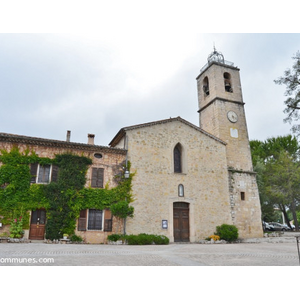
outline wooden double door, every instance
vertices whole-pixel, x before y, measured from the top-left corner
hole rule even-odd
[[[36,240],[43,240],[44,238],[45,233],[46,215],[46,211],[43,209],[37,209],[39,210],[32,211],[30,228],[29,237],[29,239]]]
[[[173,225],[174,237],[174,242],[189,242],[189,204],[187,203],[181,202],[177,202],[173,204],[173,221],[174,227]]]

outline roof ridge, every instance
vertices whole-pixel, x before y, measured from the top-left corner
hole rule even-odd
[[[184,119],[179,116],[172,118],[159,120],[157,121],[150,122],[134,125],[121,128],[109,144],[112,148],[114,144],[115,144],[124,136],[126,131],[156,125],[176,121],[176,120],[185,124],[197,130],[223,144],[226,145],[226,142],[213,135],[197,126]],[[116,143],[113,142],[116,141]]]
[[[55,146],[59,147],[63,146],[67,148],[73,148],[71,147],[78,148],[101,149],[111,151],[112,149],[111,147],[107,146],[83,143],[74,142],[70,142],[61,140],[49,139],[37,137],[33,137],[29,136],[12,134],[0,132],[0,141],[6,140],[13,141],[20,141],[24,143],[40,145],[41,144],[46,144],[49,146]],[[117,151],[119,150],[124,151],[124,149],[118,148],[113,148]]]

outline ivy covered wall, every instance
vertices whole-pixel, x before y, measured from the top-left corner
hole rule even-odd
[[[0,169],[0,215],[4,224],[9,224],[10,220],[23,217],[23,229],[29,229],[29,211],[41,208],[47,209],[46,239],[56,239],[61,238],[64,233],[71,235],[74,233],[77,219],[81,210],[91,208],[102,210],[108,207],[116,217],[124,218],[127,216],[133,216],[133,208],[129,203],[133,201],[131,192],[132,182],[132,173],[129,179],[125,179],[123,175],[119,175],[116,179],[118,183],[116,187],[111,188],[107,185],[102,189],[98,189],[86,187],[86,173],[92,162],[90,158],[69,153],[57,154],[54,159],[40,157],[32,150],[27,149],[21,153],[18,147],[13,147],[11,151],[1,150],[0,160],[1,164]],[[31,179],[30,166],[36,163],[42,165],[49,164],[57,166],[59,170],[57,180],[48,184],[30,184]]]

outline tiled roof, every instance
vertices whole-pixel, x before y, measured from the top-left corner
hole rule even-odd
[[[33,137],[19,135],[4,133],[0,133],[0,142],[20,143],[28,145],[40,146],[55,147],[68,149],[73,150],[71,149],[83,150],[98,151],[114,153],[125,154],[126,150],[118,148],[113,148],[105,146],[94,145],[81,143],[70,142],[57,140],[48,139]]]
[[[141,128],[146,127],[158,125],[176,121],[178,121],[182,123],[191,127],[196,130],[225,145],[226,145],[226,143],[220,139],[209,133],[205,131],[199,127],[185,120],[180,117],[175,117],[177,118],[171,118],[157,121],[153,122],[145,123],[131,126],[125,127],[119,130],[119,131],[109,144],[112,147],[117,144],[122,139],[126,132],[127,131]]]

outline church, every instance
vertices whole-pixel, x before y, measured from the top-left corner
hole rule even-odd
[[[18,143],[21,148],[29,143],[39,155],[49,156],[72,149],[83,152],[93,159],[93,165],[86,176],[91,180],[92,169],[103,168],[102,187],[114,177],[112,164],[130,161],[130,172],[134,174],[132,185],[134,216],[126,219],[126,234],[143,233],[165,235],[173,242],[196,242],[214,234],[217,225],[232,224],[238,228],[240,238],[262,237],[261,210],[256,175],[253,169],[239,71],[232,63],[225,60],[222,54],[214,49],[197,78],[199,127],[179,117],[172,118],[121,128],[113,138],[108,147],[94,145],[89,139],[88,145],[73,143],[69,140],[62,142],[33,138],[20,138]],[[108,233],[104,230],[105,217],[109,212],[105,210],[101,216],[102,228],[80,231],[77,226],[76,234],[81,235],[87,242],[104,243],[109,233],[116,232],[117,222],[112,215],[112,230]],[[0,134],[0,148],[9,149],[19,136]]]
[[[253,170],[246,120],[239,73],[239,69],[232,63],[224,60],[223,54],[214,50],[208,58],[208,63],[201,69],[197,80],[199,112],[199,127],[194,125],[179,117],[122,128],[110,143],[111,147],[123,148],[127,150],[132,170],[136,172],[133,191],[136,200],[133,204],[135,211],[135,217],[128,220],[127,231],[136,234],[142,232],[149,233],[164,234],[169,237],[172,242],[186,241],[194,242],[207,237],[214,233],[216,226],[223,224],[233,224],[238,227],[240,238],[262,237],[261,212],[256,176]]]

